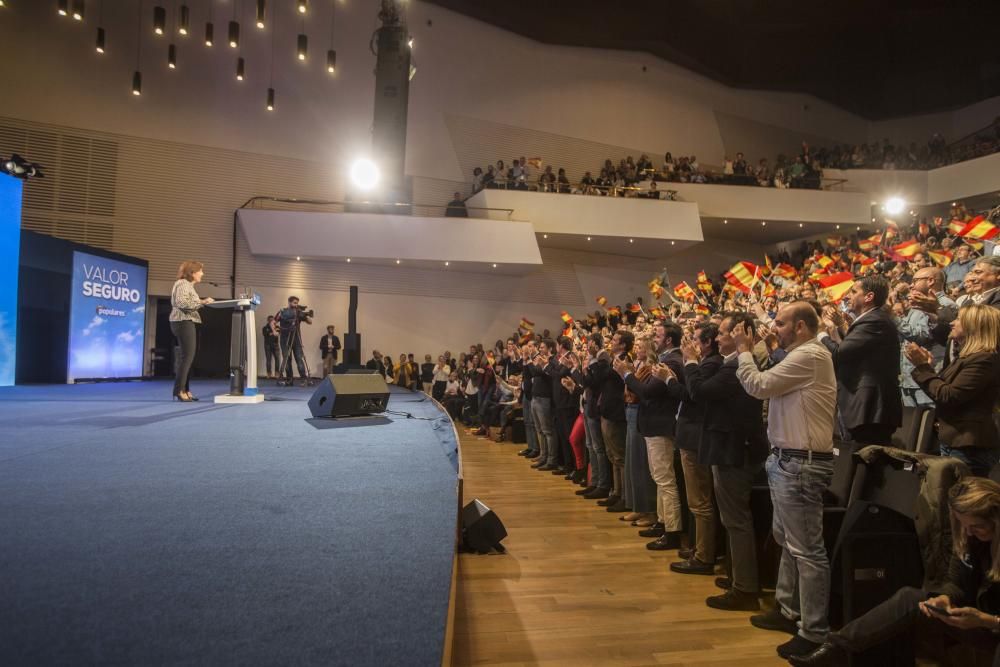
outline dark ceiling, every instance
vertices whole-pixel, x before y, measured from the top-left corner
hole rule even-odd
[[[948,2],[925,0],[849,0],[838,2],[812,2],[800,0],[630,0],[503,0],[497,3],[463,0],[428,0],[435,4],[547,44],[628,50],[648,53],[733,87],[808,93],[872,120],[953,109],[1000,94],[1000,50],[995,46],[1000,25],[1000,1]]]

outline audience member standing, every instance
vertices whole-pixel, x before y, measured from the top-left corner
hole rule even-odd
[[[537,351],[533,357],[525,360],[525,372],[530,374],[532,379],[531,390],[531,410],[538,441],[540,455],[533,468],[549,471],[557,470],[558,444],[555,435],[552,396],[552,382],[546,370],[553,362],[554,343],[548,339],[544,339],[537,345]]]
[[[987,476],[1000,459],[1000,436],[991,415],[1000,393],[1000,310],[980,303],[961,307],[958,317],[952,324],[952,337],[959,346],[958,356],[939,373],[934,369],[932,353],[912,343],[907,345],[905,353],[914,366],[912,373],[913,378],[935,403],[938,433],[941,455],[958,458],[967,464],[974,475]]]
[[[323,370],[324,376],[331,374],[338,359],[338,353],[341,348],[341,342],[338,336],[335,335],[335,326],[330,324],[327,328],[327,333],[321,339],[319,346],[323,363]]]
[[[889,283],[883,276],[873,275],[858,280],[845,297],[849,307],[856,317],[849,327],[845,327],[838,315],[827,311],[823,321],[828,331],[820,333],[818,338],[832,354],[838,387],[837,401],[840,421],[844,434],[857,443],[889,445],[893,432],[902,424],[902,404],[899,386],[900,360],[900,341],[892,316],[883,309],[889,294]]]
[[[795,633],[796,637],[777,648],[782,657],[807,654],[824,642],[829,631],[828,616],[830,584],[830,568],[822,531],[823,493],[832,478],[833,466],[832,443],[837,392],[837,385],[831,353],[816,339],[819,324],[817,314],[811,304],[799,301],[783,306],[778,312],[773,327],[780,344],[789,353],[780,363],[766,371],[759,371],[753,359],[753,330],[745,323],[729,331],[739,352],[737,376],[747,393],[759,399],[769,399],[768,434],[772,449],[766,465],[773,507],[773,534],[782,551],[775,596],[777,605],[771,613],[752,617],[751,622],[758,627]],[[898,339],[893,331],[891,339],[898,347]]]
[[[281,358],[279,346],[279,333],[276,321],[274,315],[268,315],[266,324],[262,328],[263,341],[264,345],[266,373],[268,378],[273,378],[275,373],[281,368]]]

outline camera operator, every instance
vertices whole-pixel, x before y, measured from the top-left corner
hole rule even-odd
[[[304,387],[309,380],[301,342],[300,323],[311,324],[314,311],[305,309],[300,303],[298,296],[289,296],[287,307],[279,311],[276,317],[279,323],[280,339],[280,346],[284,363],[284,384],[291,385],[293,376],[292,367],[292,356],[293,354]]]

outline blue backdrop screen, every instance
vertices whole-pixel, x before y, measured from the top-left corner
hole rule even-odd
[[[83,378],[137,377],[142,375],[147,279],[147,270],[145,266],[102,257],[74,250],[70,327],[68,382]]]
[[[0,175],[0,284],[3,288],[0,292],[0,386],[13,385],[15,380],[16,341],[20,234],[23,181],[6,175]]]

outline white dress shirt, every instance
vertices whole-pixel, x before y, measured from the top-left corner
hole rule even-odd
[[[737,376],[746,391],[757,399],[770,399],[768,415],[768,436],[772,447],[820,452],[831,452],[837,394],[837,386],[831,354],[818,339],[812,339],[792,349],[780,363],[766,371],[759,371],[750,352],[740,352]]]

